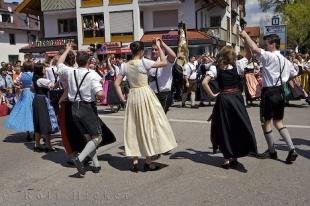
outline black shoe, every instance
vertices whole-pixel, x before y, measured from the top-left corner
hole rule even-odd
[[[229,168],[230,170],[231,164],[230,162],[226,162],[222,164],[221,167],[228,170]]]
[[[97,167],[92,167],[91,170],[93,173],[100,173],[101,167],[101,166]]]
[[[230,160],[230,167],[233,168],[237,167],[239,163],[237,160],[238,159],[233,159],[235,160]]]
[[[40,146],[35,146],[33,149],[34,152],[39,152],[37,153],[45,152],[45,148],[39,147]]]
[[[138,168],[138,164],[133,164],[130,170],[131,171],[137,173],[139,169]]]
[[[191,105],[191,108],[196,109],[200,108],[199,107],[198,105]]]
[[[168,151],[162,154],[165,156],[171,155],[171,150]]]
[[[202,102],[200,102],[199,107],[205,107],[206,105]]]
[[[75,157],[74,159],[73,157],[73,162],[75,166],[80,174],[85,175],[85,171],[84,167],[82,163],[78,158],[79,157]]]
[[[156,171],[160,169],[160,167],[159,166],[152,163],[150,164],[145,163],[143,169],[144,167],[144,171]]]
[[[213,149],[213,154],[217,154],[218,153],[218,149],[219,148],[215,147]]]
[[[277,154],[277,152],[275,151],[273,152],[269,152],[269,150],[266,150],[265,152],[261,154],[257,154],[257,156],[255,156],[259,159],[274,159],[274,160],[278,159]]]
[[[305,100],[310,106],[310,98],[306,98]]]
[[[92,159],[88,156],[84,159],[83,163],[84,167],[87,167],[91,165],[92,161]]]
[[[291,149],[293,150],[290,150],[286,159],[286,163],[288,164],[292,164],[293,162],[294,161],[295,161],[298,156],[298,155],[295,150],[296,149]]]
[[[49,148],[45,148],[45,150],[44,148],[45,152],[54,152],[58,151],[54,148],[53,147]]]

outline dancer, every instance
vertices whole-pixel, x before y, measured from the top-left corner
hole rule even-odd
[[[46,69],[46,78],[53,82],[57,86],[53,88],[53,89],[49,91],[49,97],[52,105],[54,109],[56,114],[58,115],[59,107],[59,101],[64,91],[62,87],[61,83],[59,83],[59,73],[57,65],[58,57],[59,56],[55,56],[50,63],[50,64]]]
[[[209,72],[208,70],[207,75],[203,81],[203,85],[207,93],[212,97],[217,97],[213,112],[211,130],[212,143],[214,148],[218,146],[224,157],[224,162],[222,165],[223,168],[228,169],[237,165],[237,158],[243,157],[248,155],[251,153],[257,153],[257,149],[255,137],[251,122],[246,109],[244,105],[244,101],[240,89],[241,81],[240,74],[242,74],[244,68],[236,68],[236,54],[231,46],[225,46],[220,51],[217,58],[216,66],[211,66]],[[217,79],[220,89],[220,93],[214,94],[210,88],[209,83],[212,77],[213,78]]]
[[[65,70],[61,78],[68,82],[68,98],[71,103],[71,108],[72,118],[74,123],[78,129],[80,133],[84,136],[87,141],[87,144],[79,155],[73,159],[73,161],[79,173],[80,174],[85,175],[85,169],[82,163],[87,156],[90,156],[93,162],[94,166],[93,172],[98,173],[101,169],[97,156],[96,150],[98,145],[102,142],[102,133],[99,120],[94,108],[96,105],[96,98],[102,98],[103,94],[101,82],[101,77],[94,71],[90,71],[87,69],[89,58],[89,54],[86,52],[78,52],[76,57],[76,61],[78,65],[78,69],[69,69]],[[67,46],[67,50],[70,50],[70,46]]]
[[[291,78],[297,75],[297,72],[294,68],[293,64],[281,54],[279,50],[280,46],[280,39],[278,35],[274,34],[264,36],[265,46],[266,50],[259,48],[244,30],[239,33],[253,53],[257,55],[259,60],[262,64],[262,79],[263,87],[261,97],[260,111],[262,126],[268,146],[268,150],[259,157],[264,158],[268,158],[277,159],[277,153],[274,146],[272,131],[272,122],[289,147],[289,152],[285,163],[290,164],[295,161],[298,155],[295,150],[295,146],[294,146],[287,128],[283,124],[285,100],[284,99],[283,85]]]
[[[168,64],[166,58],[161,48],[161,42],[157,38],[156,45],[158,48],[160,60],[156,62],[143,58],[144,50],[144,42],[136,41],[130,44],[130,47],[133,57],[123,68],[120,75],[116,79],[115,84],[118,95],[123,102],[126,102],[122,93],[120,85],[123,78],[126,75],[130,85],[130,91],[128,96],[127,105],[125,113],[124,130],[124,136],[125,152],[127,156],[133,157],[133,166],[131,170],[134,172],[138,172],[138,157],[146,157],[146,161],[144,165],[144,170],[147,171],[160,169],[152,162],[151,156],[164,153],[171,150],[177,146],[173,132],[162,107],[156,96],[149,86],[148,83],[148,76],[147,74],[151,68],[157,68],[164,67]]]
[[[33,81],[34,92],[35,94],[32,105],[33,107],[33,118],[35,137],[35,141],[34,152],[40,152],[45,151],[50,152],[55,151],[51,144],[51,135],[59,131],[57,120],[54,109],[53,109],[48,98],[48,93],[50,89],[53,89],[55,83],[43,77],[45,76],[44,65],[39,63],[34,64]],[[47,148],[43,148],[40,143],[40,139],[44,136],[46,141]]]
[[[185,90],[182,95],[182,107],[185,107],[185,104],[188,96],[190,93],[191,104],[191,108],[198,108],[198,105],[195,105],[196,94],[197,84],[196,80],[197,76],[197,69],[195,64],[196,58],[195,56],[190,56],[189,61],[188,63],[184,65],[184,73],[183,73],[185,80]]]
[[[18,84],[22,86],[21,87],[22,91],[20,97],[15,105],[12,110],[9,117],[8,118],[5,123],[5,127],[12,130],[20,132],[27,132],[27,141],[31,141],[30,132],[34,132],[33,117],[32,103],[33,101],[34,95],[31,90],[32,81],[33,75],[32,70],[33,72],[33,63],[29,61],[23,63],[23,71],[20,78],[19,77]]]
[[[150,71],[150,76],[152,77],[152,81],[150,82],[150,86],[155,93],[163,108],[165,112],[166,113],[167,113],[172,103],[172,94],[171,90],[172,80],[172,70],[174,62],[175,62],[176,56],[175,52],[161,40],[158,41],[160,41],[162,50],[164,51],[167,56],[168,63],[165,67],[159,68],[152,68]],[[159,52],[155,41],[153,41],[152,48],[152,55],[151,57],[153,61],[155,61],[159,60]]]

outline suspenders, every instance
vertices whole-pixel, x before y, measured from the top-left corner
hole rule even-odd
[[[55,80],[54,79],[54,84],[58,83],[57,82],[58,74],[57,76],[54,70],[54,68],[52,68],[52,72]]]
[[[80,83],[78,83],[76,75],[76,70],[74,70],[74,75],[75,83],[77,88],[77,92],[74,99],[75,102],[77,97],[79,94],[80,101],[84,101],[83,100],[80,90],[81,86],[84,81],[86,77],[90,72],[87,72],[83,77]]]

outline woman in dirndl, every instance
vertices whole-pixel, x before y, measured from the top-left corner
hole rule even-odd
[[[35,142],[34,151],[37,152],[47,151],[48,152],[55,151],[51,144],[51,135],[59,131],[59,129],[56,115],[53,107],[52,107],[48,98],[48,94],[49,90],[55,87],[54,82],[45,78],[44,77],[45,71],[44,65],[37,62],[34,66],[33,80],[33,84],[35,96],[34,97],[32,107],[33,105],[33,118],[35,137]],[[41,137],[45,137],[46,149],[40,143]]]
[[[34,95],[31,89],[33,74],[32,72],[33,68],[33,63],[29,61],[26,61],[23,65],[23,71],[20,77],[19,76],[18,84],[21,85],[22,91],[20,96],[17,102],[14,106],[8,118],[5,123],[5,127],[12,130],[19,132],[27,132],[27,141],[31,141],[30,132],[34,132],[33,117],[33,111],[32,106]]]
[[[124,76],[127,76],[130,86],[130,87],[125,114],[124,129],[124,143],[126,156],[133,157],[133,165],[130,171],[138,172],[138,161],[139,157],[146,157],[146,161],[144,165],[144,171],[150,171],[159,169],[158,165],[152,164],[152,156],[165,153],[176,147],[177,145],[173,132],[166,115],[157,97],[148,84],[148,73],[151,68],[157,68],[167,66],[167,60],[161,48],[160,41],[156,39],[156,44],[159,49],[160,57],[160,61],[157,62],[143,58],[144,50],[144,46],[143,42],[138,41],[131,43],[130,47],[133,57],[134,58],[124,65],[123,70],[117,77],[115,83],[116,90],[119,97],[123,102],[126,102],[120,86]]]
[[[237,158],[243,157],[248,155],[251,153],[257,154],[257,147],[254,132],[244,102],[241,91],[241,80],[240,76],[243,72],[243,68],[236,66],[236,55],[234,49],[230,46],[225,46],[220,52],[217,58],[217,62],[216,66],[211,66],[209,71],[207,72],[207,76],[203,82],[203,86],[208,94],[213,97],[217,97],[212,117],[211,132],[212,142],[214,147],[218,146],[224,157],[224,162],[222,165],[223,168],[228,169],[237,166],[238,164]],[[216,94],[213,93],[208,84],[212,78],[217,79],[220,88],[220,92]]]
[[[114,84],[116,78],[120,71],[119,67],[116,64],[116,60],[114,56],[110,56],[112,57],[108,57],[107,61],[108,69],[108,73],[105,78],[106,79],[104,80],[108,82],[107,97],[106,95],[107,100],[107,104],[110,106],[112,113],[117,112],[120,110],[121,106],[121,102],[118,96],[117,95],[116,90]]]

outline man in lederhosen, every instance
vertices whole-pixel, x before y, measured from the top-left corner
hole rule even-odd
[[[262,79],[263,87],[261,97],[261,105],[260,111],[262,126],[268,146],[268,150],[259,156],[262,158],[266,158],[277,159],[277,153],[274,146],[272,131],[272,123],[278,131],[289,147],[289,152],[285,162],[289,164],[296,160],[298,155],[296,152],[289,133],[287,129],[283,124],[285,100],[283,86],[289,79],[297,75],[297,72],[291,62],[282,55],[281,55],[279,50],[280,46],[280,40],[279,36],[275,34],[271,34],[264,37],[265,50],[258,47],[256,43],[251,39],[247,33],[244,30],[240,32],[240,36],[245,40],[252,52],[257,55],[259,60],[262,64]]]
[[[172,70],[174,62],[175,62],[176,56],[175,52],[167,45],[161,40],[159,39],[161,43],[161,46],[167,57],[168,63],[165,67],[161,68],[151,68],[150,73],[151,77],[150,86],[155,93],[161,104],[165,112],[166,113],[167,113],[172,103],[172,94],[171,90],[172,80]],[[153,61],[157,61],[159,57],[159,54],[157,46],[154,42],[152,45],[152,50],[151,57]]]
[[[182,98],[182,107],[185,107],[185,103],[189,94],[190,94],[191,106],[191,108],[198,108],[198,105],[195,104],[196,95],[197,85],[197,81],[196,83],[197,77],[197,70],[195,62],[196,61],[196,57],[195,56],[191,56],[189,57],[189,61],[188,63],[184,65],[183,76],[184,74],[185,84],[185,91],[183,91]]]
[[[80,174],[84,175],[85,171],[84,167],[82,163],[87,156],[90,156],[93,162],[96,172],[99,172],[101,168],[97,158],[96,149],[102,140],[102,133],[99,120],[94,108],[96,105],[96,98],[102,98],[104,95],[101,82],[100,84],[101,78],[96,72],[87,70],[87,67],[89,59],[89,56],[87,52],[78,52],[76,57],[76,61],[78,65],[78,69],[69,69],[64,72],[62,78],[66,79],[68,84],[68,98],[71,103],[71,107],[72,117],[73,121],[81,133],[85,138],[88,142],[83,150],[73,161]]]

